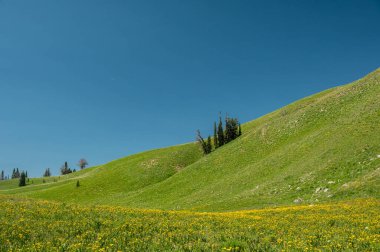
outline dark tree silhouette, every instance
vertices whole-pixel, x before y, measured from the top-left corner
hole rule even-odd
[[[51,175],[50,168],[47,168],[44,173],[43,176],[46,177],[50,177]]]
[[[205,141],[204,140],[199,130],[197,130],[197,140],[200,144],[204,153],[205,154],[206,154],[210,153],[209,146],[208,148],[208,143]]]
[[[225,122],[226,127],[225,130],[225,143],[227,143],[237,138],[238,134],[238,120],[235,118],[230,118],[227,116],[226,115]]]
[[[218,147],[223,146],[225,142],[224,135],[223,125],[221,117],[219,115],[219,122],[217,132],[218,143]]]
[[[207,141],[206,145],[207,143],[207,153],[211,153],[212,151],[212,141],[210,136],[208,136]]]
[[[20,187],[22,186],[26,186],[26,175],[24,171],[22,171],[20,175],[19,181],[19,185]]]
[[[216,122],[214,122],[214,138],[213,136],[214,143],[214,147],[215,149],[218,148],[218,142],[217,129]]]
[[[214,122],[214,132],[213,139],[209,135],[206,141],[203,139],[199,130],[197,130],[197,140],[200,144],[204,153],[204,154],[208,154],[212,152],[212,150],[217,148],[235,139],[242,134],[241,126],[237,118],[231,118],[226,115],[225,120],[225,129],[223,127],[222,119],[219,113],[219,122],[217,127],[216,122]]]
[[[72,170],[68,167],[68,163],[66,161],[63,166],[61,168],[61,174],[63,175],[67,174],[72,173]]]

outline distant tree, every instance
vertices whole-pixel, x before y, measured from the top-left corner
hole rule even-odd
[[[20,187],[22,186],[26,186],[26,175],[24,171],[22,171],[20,175],[19,181],[19,185]]]
[[[1,171],[0,180],[5,180],[4,171],[4,170]]]
[[[217,126],[215,121],[214,124],[214,138],[213,136],[214,143],[214,147],[215,149],[218,148],[218,141],[217,130]]]
[[[227,143],[237,138],[238,134],[238,120],[235,118],[230,118],[227,116],[226,115],[225,122],[225,143]]]
[[[224,135],[223,125],[222,120],[220,115],[219,118],[219,122],[217,132],[218,143],[218,147],[223,146],[225,142]]]
[[[205,154],[211,153],[209,151],[209,150],[207,142],[205,142],[199,130],[197,130],[197,140],[200,144],[204,153]]]
[[[79,180],[77,180],[76,187],[80,187],[80,183]]]
[[[87,163],[86,159],[83,158],[79,160],[78,165],[80,168],[80,169],[84,169],[88,164],[88,161]]]
[[[212,151],[212,143],[211,138],[212,137],[208,136],[206,144],[207,144],[207,153],[211,153]]]
[[[28,174],[26,170],[25,175],[28,179]]]
[[[73,169],[72,171],[73,173],[76,172],[76,169]]]
[[[61,174],[63,175],[67,174],[72,173],[72,170],[68,167],[68,163],[66,161],[63,166],[61,168]]]
[[[14,169],[13,168],[12,174],[12,178],[11,176],[12,179],[19,178],[20,178],[20,173],[18,168]]]
[[[50,177],[51,175],[50,168],[47,168],[44,173],[43,176],[46,177]]]
[[[242,134],[241,130],[241,126],[237,118],[231,118],[226,115],[225,120],[225,127],[224,129],[221,116],[219,113],[219,118],[218,127],[215,121],[213,127],[214,125],[213,145],[211,136],[208,136],[206,142],[202,137],[199,130],[197,132],[197,140],[200,144],[204,153],[205,154],[209,154],[212,150],[217,148],[235,139]]]

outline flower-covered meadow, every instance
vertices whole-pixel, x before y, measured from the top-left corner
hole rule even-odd
[[[0,196],[0,251],[191,251],[338,251],[380,251],[380,200],[367,199],[325,204],[295,206],[221,213],[204,213],[176,211],[146,210],[107,206],[85,206]]]

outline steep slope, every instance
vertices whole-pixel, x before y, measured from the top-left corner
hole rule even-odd
[[[380,151],[380,69],[352,84],[331,89],[316,95],[306,98],[243,126],[243,137],[223,147],[169,179],[150,188],[146,188],[125,201],[140,207],[189,208],[197,210],[229,210],[305,201],[310,202],[330,200],[354,197],[380,196],[379,183]]]
[[[304,202],[328,201],[360,197],[380,197],[380,69],[353,83],[334,88],[298,101],[272,113],[243,125],[243,135],[234,141],[218,149],[209,155],[202,157],[196,144],[190,144],[152,151],[135,155],[95,168],[80,179],[82,186],[76,189],[73,179],[64,180],[60,183],[51,183],[40,186],[28,186],[22,189],[0,190],[0,193],[15,193],[40,198],[87,203],[115,204],[146,208],[208,210],[209,211],[232,210]]]

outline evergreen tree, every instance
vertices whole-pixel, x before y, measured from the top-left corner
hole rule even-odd
[[[227,143],[231,141],[230,136],[230,127],[228,115],[226,115],[225,120],[225,131],[224,129],[225,137],[225,143]]]
[[[225,120],[225,128],[223,128],[223,123],[221,117],[219,113],[219,118],[218,127],[216,122],[214,122],[213,127],[214,128],[213,143],[210,135],[207,139],[206,142],[202,137],[199,130],[197,132],[197,140],[200,144],[204,153],[207,154],[213,151],[212,150],[217,148],[235,139],[242,134],[241,126],[237,118],[231,118],[226,115]]]
[[[79,180],[77,180],[76,187],[80,187],[80,183]]]
[[[63,166],[61,168],[61,174],[63,175],[67,174],[72,173],[72,170],[68,167],[68,163],[66,161]]]
[[[50,177],[51,175],[50,168],[47,168],[44,173],[43,176],[46,177]]]
[[[0,178],[0,180],[5,180],[4,173],[4,171],[2,170]]]
[[[214,122],[214,138],[213,136],[214,143],[214,147],[215,149],[218,148],[218,144],[217,129],[216,122]]]
[[[26,170],[25,175],[28,179],[28,174]]]
[[[208,145],[208,143],[203,140],[205,139],[203,139],[199,130],[197,130],[197,140],[200,144],[204,153],[205,154],[206,154],[210,153]]]
[[[207,154],[212,152],[212,143],[211,138],[212,137],[208,136],[207,141]]]
[[[20,175],[19,181],[19,185],[20,187],[22,186],[26,186],[26,174],[22,171]]]
[[[219,122],[217,132],[218,143],[218,147],[223,146],[225,142],[224,135],[223,125],[221,117],[219,115]]]
[[[12,174],[12,178],[11,176],[12,179],[16,178],[20,178],[20,173],[18,168],[14,169],[13,168]]]
[[[227,115],[225,121],[226,126],[225,133],[225,142],[227,143],[237,138],[238,134],[238,120],[235,118],[229,118]]]

